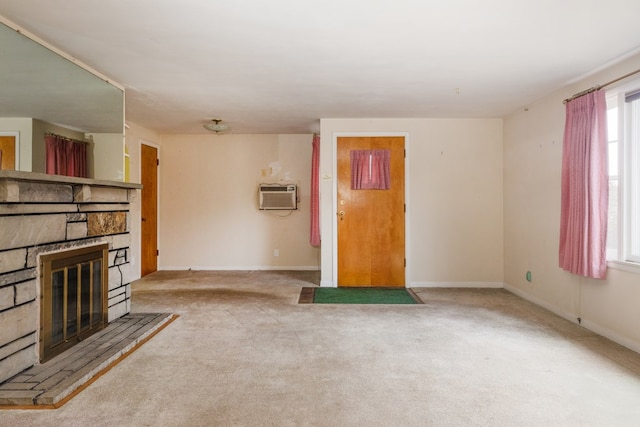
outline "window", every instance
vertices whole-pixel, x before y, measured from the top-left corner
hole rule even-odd
[[[380,189],[385,190],[390,188],[390,150],[352,150],[350,153],[351,179],[351,189],[357,190],[364,189]]]
[[[607,99],[608,112],[607,121],[608,128],[609,182],[609,212],[607,246],[607,256],[608,260],[640,264],[640,80],[631,84],[609,91]]]

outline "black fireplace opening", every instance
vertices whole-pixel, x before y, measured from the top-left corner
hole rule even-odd
[[[40,255],[41,310],[40,339],[40,359],[42,363],[65,351],[80,341],[104,328],[108,322],[108,243],[86,247],[77,248],[54,253]]]

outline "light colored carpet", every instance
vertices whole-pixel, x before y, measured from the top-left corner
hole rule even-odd
[[[1,426],[464,426],[640,426],[640,356],[500,289],[415,289],[424,305],[343,305],[297,304],[300,288],[318,280],[314,272],[157,272],[133,284],[133,312],[172,312],[181,317],[60,409],[0,411]]]

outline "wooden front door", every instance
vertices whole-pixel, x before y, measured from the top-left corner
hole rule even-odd
[[[339,137],[337,141],[337,160],[338,182],[337,195],[338,209],[338,286],[389,287],[403,287],[405,283],[405,214],[404,137]],[[351,189],[351,167],[350,154],[352,150],[389,150],[391,184],[389,189]]]
[[[157,271],[158,244],[157,237],[157,186],[158,156],[157,149],[149,145],[141,144],[141,183],[143,186],[141,193],[141,276]]]
[[[0,136],[0,170],[16,170],[15,159],[15,152],[16,140],[15,136]]]

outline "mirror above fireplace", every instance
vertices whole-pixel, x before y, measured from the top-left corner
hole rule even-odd
[[[59,133],[59,129],[76,133],[68,137],[80,135],[84,137],[91,136],[109,135],[104,141],[107,146],[97,147],[96,158],[123,158],[124,102],[124,90],[107,79],[78,65],[74,59],[59,52],[25,35],[25,31],[0,16],[0,52],[2,59],[0,63],[0,134],[19,134],[16,153],[16,170],[39,172],[44,159],[43,144],[40,140],[43,130]],[[110,177],[93,176],[102,180]]]

